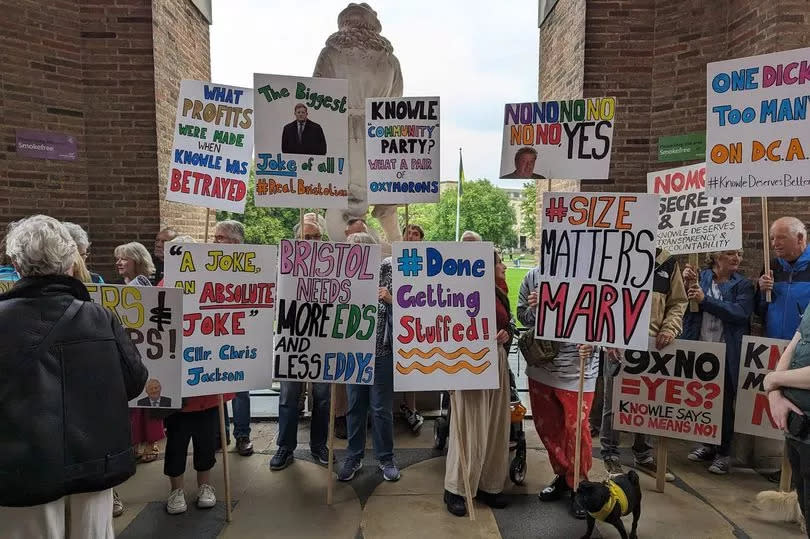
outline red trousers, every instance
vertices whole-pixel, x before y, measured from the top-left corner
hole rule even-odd
[[[548,453],[550,462],[555,474],[565,477],[567,484],[573,488],[577,420],[576,416],[577,400],[577,392],[558,389],[548,386],[529,378],[529,389],[533,420],[539,436]],[[584,392],[583,397],[583,409],[579,426],[581,432],[580,479],[586,479],[592,463],[592,442],[588,420],[590,410],[594,396],[594,392]]]

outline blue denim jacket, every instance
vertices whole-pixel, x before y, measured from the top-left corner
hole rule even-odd
[[[700,335],[703,313],[707,312],[719,318],[723,323],[723,331],[726,348],[726,368],[736,388],[738,378],[742,336],[750,333],[750,320],[754,307],[754,301],[755,291],[753,282],[738,273],[734,273],[727,282],[718,283],[721,299],[719,300],[709,296],[712,284],[713,274],[711,269],[702,270],[699,276],[699,283],[705,295],[705,299],[701,302],[699,312],[693,313],[688,308],[684,316],[684,330],[680,338],[688,340],[700,340]]]

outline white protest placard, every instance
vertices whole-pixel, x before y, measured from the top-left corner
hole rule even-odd
[[[777,427],[771,415],[768,397],[763,385],[765,376],[775,368],[784,350],[790,341],[745,335],[742,339],[740,366],[735,409],[735,420],[734,431],[751,435],[780,440],[784,439],[784,432]]]
[[[810,106],[810,47],[762,55],[711,63],[707,65],[706,157],[707,173],[707,194],[714,196],[776,197],[789,196],[807,196],[810,192],[810,128],[807,111]]]
[[[692,165],[648,173],[647,178],[648,192],[660,195],[658,233],[658,246],[674,255],[734,250],[742,248],[741,198],[708,196],[705,191],[705,163]]]
[[[348,148],[348,80],[259,74],[255,73],[254,79],[256,110],[255,144],[256,154],[256,184],[255,201],[257,206],[309,208],[346,208],[348,204],[349,163]],[[363,167],[362,161],[355,165]]]
[[[674,438],[716,445],[721,441],[723,412],[723,395],[725,368],[725,344],[694,341],[676,340],[662,350],[657,350],[653,338],[647,351],[625,350],[622,369],[613,383],[613,426],[617,430]]]
[[[184,293],[182,397],[229,393],[269,387],[272,381],[271,362],[276,293],[277,246],[235,244],[167,244],[165,254],[165,286],[181,288]]]
[[[439,125],[439,97],[411,97],[407,98],[367,98],[365,106],[366,128],[366,174],[368,182],[368,203],[400,204],[439,202],[440,164]]]
[[[338,243],[282,239],[280,243],[278,287],[278,329],[274,339],[274,380],[370,385],[374,380],[380,264],[380,245]]]
[[[609,172],[616,102],[612,96],[591,98],[543,102],[511,103],[505,105],[500,178],[511,179],[568,178],[575,179],[605,180],[609,178]]]
[[[394,391],[493,389],[498,387],[498,355],[496,337],[494,262],[494,248],[491,242],[394,242],[392,249]]]
[[[538,291],[537,338],[575,343],[589,343],[635,349],[647,349],[656,253],[656,231],[658,220],[658,196],[648,194],[602,194],[553,193],[545,192],[543,200],[541,258],[540,268],[544,277]]]
[[[193,80],[182,80],[178,98],[177,113],[168,182],[166,200],[238,213],[244,213],[251,162],[253,155],[253,90]]]
[[[113,312],[140,353],[142,361],[148,372],[147,384],[141,394],[129,402],[130,407],[151,407],[176,409],[181,408],[181,377],[183,342],[182,330],[183,300],[181,290],[152,287],[86,283],[86,287],[93,302],[106,308]]]

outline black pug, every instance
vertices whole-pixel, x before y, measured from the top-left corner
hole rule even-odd
[[[641,491],[638,474],[631,470],[624,474],[615,476],[603,482],[594,482],[584,481],[580,482],[576,494],[577,501],[587,512],[587,530],[582,539],[590,539],[597,519],[613,525],[619,532],[622,539],[637,539],[637,527],[641,512]],[[633,516],[632,528],[629,537],[620,518],[632,512]]]

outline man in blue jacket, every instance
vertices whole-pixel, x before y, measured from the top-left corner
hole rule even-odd
[[[775,257],[770,263],[770,276],[767,272],[759,278],[758,313],[764,321],[765,337],[788,340],[792,339],[798,328],[802,314],[810,301],[810,251],[807,246],[807,233],[805,225],[796,217],[782,217],[774,222],[770,230],[770,239]],[[772,299],[770,303],[766,302],[766,291],[771,291]]]

